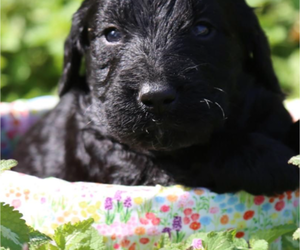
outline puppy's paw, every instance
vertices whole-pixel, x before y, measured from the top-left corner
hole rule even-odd
[[[282,165],[278,166],[274,165],[272,169],[268,168],[260,173],[261,176],[258,177],[257,180],[252,183],[246,180],[245,183],[244,190],[252,194],[257,195],[262,195],[271,196],[281,194],[287,191],[293,191],[299,188],[299,168],[293,165],[285,164],[284,166]]]

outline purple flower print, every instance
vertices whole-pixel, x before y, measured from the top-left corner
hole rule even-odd
[[[162,233],[171,233],[171,228],[167,227],[165,227],[162,231]]]
[[[105,200],[105,205],[104,203],[105,209],[106,211],[107,209],[107,212],[105,216],[105,222],[107,225],[111,225],[113,222],[115,218],[115,211],[110,212],[113,208],[113,199],[111,197],[107,197]]]
[[[165,227],[162,231],[162,233],[168,233],[170,239],[171,237],[171,228],[167,227]]]
[[[108,210],[112,210],[113,209],[113,205],[112,198],[108,197],[105,199],[105,209]]]
[[[124,207],[129,208],[132,206],[132,201],[130,197],[127,197],[124,202]]]
[[[121,209],[119,210],[118,210],[120,214],[120,218],[121,222],[126,223],[128,222],[131,216],[131,212],[129,208],[132,207],[132,201],[131,197],[127,197],[124,202],[123,204],[119,202],[118,202],[117,206],[118,204],[118,209]],[[123,208],[127,208],[125,210],[125,212]]]
[[[122,197],[121,198],[122,191],[118,190],[117,190],[115,194],[114,199],[118,201],[121,201]]]
[[[179,216],[174,216],[173,222],[172,226],[174,230],[179,231],[182,229],[182,218]]]

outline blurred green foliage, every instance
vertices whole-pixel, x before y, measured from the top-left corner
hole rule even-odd
[[[56,94],[57,83],[62,70],[63,56],[63,44],[70,28],[72,15],[80,5],[81,0],[6,0],[1,2],[2,6],[1,24],[2,22],[1,37],[2,46],[1,63],[1,81],[2,101],[11,101],[20,98],[31,98],[37,96],[49,94]],[[247,0],[250,5],[255,7],[261,23],[270,41],[274,66],[283,88],[286,93],[292,97],[297,97],[299,90],[299,0]]]

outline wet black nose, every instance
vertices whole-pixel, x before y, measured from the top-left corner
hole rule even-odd
[[[141,89],[139,93],[139,100],[150,112],[157,113],[161,113],[167,110],[170,106],[172,104],[175,102],[177,93],[176,94],[176,90],[169,86],[156,86],[158,85],[153,86],[146,84]]]

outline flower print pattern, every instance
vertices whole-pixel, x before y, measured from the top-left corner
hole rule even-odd
[[[105,210],[112,210],[113,209],[113,205],[112,198],[108,197],[105,199]]]
[[[290,209],[286,209],[283,213],[283,216],[288,217],[292,215],[292,211]]]
[[[254,204],[256,205],[260,205],[265,201],[265,197],[263,196],[258,196],[254,197]]]
[[[299,200],[297,199],[293,201],[293,205],[295,208],[299,206]]]
[[[236,238],[240,238],[244,237],[245,233],[243,232],[237,232],[236,234]]]
[[[178,196],[174,194],[169,195],[167,196],[167,200],[172,203],[176,202],[178,200]]]
[[[70,183],[55,179],[40,179],[8,171],[4,173],[1,184],[4,188],[0,195],[0,200],[13,205],[24,214],[24,218],[29,225],[34,225],[37,230],[51,234],[59,225],[69,222],[74,223],[84,219],[92,217],[95,221],[94,225],[98,232],[104,235],[108,249],[133,250],[146,250],[157,244],[161,234],[166,233],[173,242],[179,242],[196,232],[216,230],[236,229],[236,237],[248,237],[250,233],[260,229],[268,228],[278,225],[298,221],[299,192],[288,192],[282,195],[271,197],[234,194],[227,194],[217,195],[206,189],[193,189],[189,190],[179,186],[169,187],[153,187],[141,188],[88,183]],[[48,185],[59,187],[59,189],[54,189],[52,194],[47,193]]]
[[[282,201],[278,201],[275,205],[275,209],[276,211],[280,211],[284,209],[285,205],[285,202],[281,200]]]
[[[218,203],[224,201],[226,199],[226,195],[222,194],[223,195],[219,195],[215,196],[215,198],[213,200]]]
[[[150,240],[148,239],[150,238],[141,238],[140,241],[140,243],[146,245],[144,244],[148,244]]]
[[[122,197],[121,196],[123,192],[121,190],[117,190],[114,196],[114,199],[118,201],[121,201]]]
[[[222,203],[218,206],[222,209],[226,208],[226,203]]]
[[[200,250],[204,249],[202,244],[202,240],[200,239],[193,239],[191,247],[192,245],[193,249]]]
[[[238,202],[238,197],[234,196],[233,196],[229,198],[227,202],[228,205],[232,205]]]
[[[146,218],[149,220],[155,219],[156,215],[153,213],[148,212],[148,213],[145,214]]]
[[[272,209],[272,205],[270,203],[266,203],[262,205],[262,210],[266,212],[267,212]]]
[[[151,236],[155,236],[160,235],[160,232],[157,227],[152,227],[147,230],[147,235]]]
[[[213,214],[217,214],[219,212],[219,208],[217,207],[211,207],[209,210],[210,213]]]
[[[200,223],[205,226],[207,226],[211,224],[212,220],[212,218],[208,216],[204,216],[200,218]]]
[[[195,221],[191,223],[189,227],[193,230],[195,231],[199,229],[201,226],[202,225],[198,222],[195,222]]]
[[[162,207],[161,205],[160,211],[165,213],[168,212],[169,212],[170,208],[171,207],[167,205],[163,205]]]
[[[221,224],[226,225],[229,221],[229,216],[225,214],[225,215],[222,216],[220,220]]]
[[[229,214],[233,213],[234,209],[233,211],[233,208],[229,208],[225,211]]]
[[[154,200],[158,203],[164,203],[166,199],[165,197],[157,196],[157,198],[156,196]]]
[[[191,215],[191,220],[194,221],[198,221],[200,217],[200,215],[196,213],[195,213]]]
[[[167,233],[170,239],[171,237],[171,233],[172,229],[168,227],[164,227],[166,228],[163,228],[162,233]]]
[[[246,211],[243,216],[244,221],[245,220],[248,220],[252,218],[253,218],[253,217],[255,213],[253,210],[248,210],[250,211]]]
[[[143,203],[143,199],[141,197],[137,197],[133,199],[134,203],[138,205],[141,205]]]
[[[194,189],[194,192],[195,194],[200,196],[204,194],[205,192],[205,190],[203,189]]]
[[[134,232],[136,235],[144,235],[146,233],[146,229],[143,227],[137,227]]]
[[[192,198],[191,200],[189,193],[185,193],[179,197],[178,202],[178,207],[180,208],[184,208],[189,206],[193,206],[194,204],[194,202]]]
[[[241,203],[238,204],[234,206],[236,211],[243,212],[244,211],[246,207],[245,208],[245,204]]]
[[[180,231],[182,227],[182,218],[179,216],[174,216],[172,227],[175,231]]]
[[[191,219],[188,217],[184,217],[183,220],[183,222],[185,225],[190,224]]]
[[[124,202],[124,207],[126,208],[130,208],[132,205],[132,201],[130,197],[127,197],[125,201]]]
[[[183,211],[186,216],[188,216],[192,214],[192,209],[191,208],[187,208]]]

